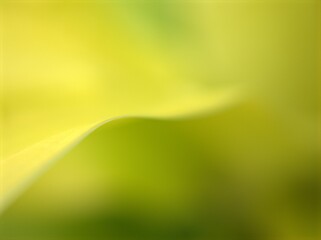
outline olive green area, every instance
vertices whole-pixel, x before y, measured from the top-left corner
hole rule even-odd
[[[43,176],[5,212],[1,219],[0,238],[10,240],[93,239],[205,239],[239,240],[258,239],[290,239],[294,236],[304,239],[318,239],[318,227],[320,223],[320,184],[317,165],[320,159],[315,138],[305,138],[280,118],[265,111],[255,103],[247,102],[214,114],[188,120],[121,119],[104,125],[93,133],[62,159]]]

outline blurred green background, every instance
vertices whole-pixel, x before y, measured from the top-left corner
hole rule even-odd
[[[321,237],[320,120],[320,2],[316,0],[289,0],[155,1],[104,1],[9,0],[1,2],[1,143],[0,240],[144,239],[167,240],[255,240],[316,240]]]

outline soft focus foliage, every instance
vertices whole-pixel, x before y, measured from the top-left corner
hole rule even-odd
[[[192,240],[245,240],[256,239],[279,240],[315,240],[321,238],[320,119],[320,2],[316,0],[228,0],[224,1],[114,0],[77,1],[73,0],[8,0],[1,2],[1,122],[0,239],[9,240],[137,239]]]

